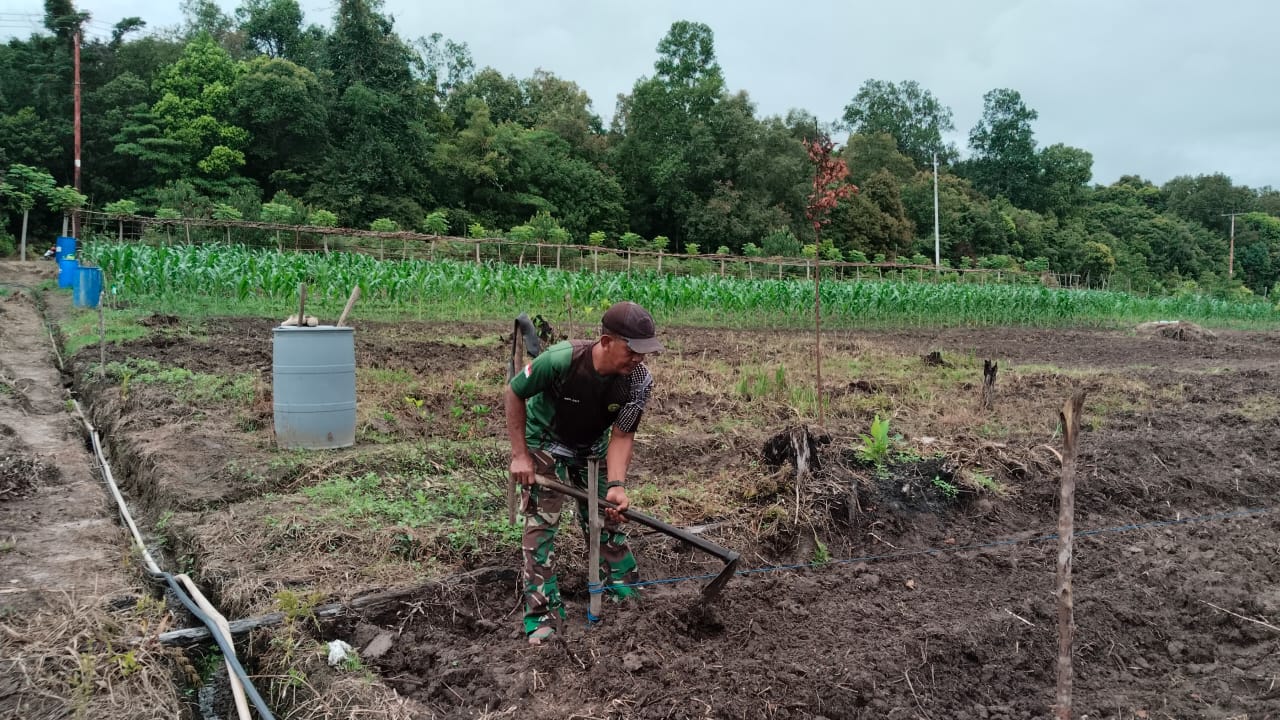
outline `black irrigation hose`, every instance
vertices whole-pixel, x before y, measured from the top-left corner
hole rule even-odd
[[[181,587],[172,574],[163,571],[158,577],[153,573],[148,573],[151,577],[164,580],[189,612],[206,625],[223,654],[225,660],[241,681],[248,697],[264,720],[274,720],[274,717],[236,656],[234,648],[228,639],[224,637],[214,620],[200,609]]]

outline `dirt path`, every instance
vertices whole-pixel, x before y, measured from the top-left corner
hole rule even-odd
[[[128,568],[129,543],[95,473],[79,422],[69,411],[55,352],[38,308],[28,289],[53,276],[44,264],[0,262],[0,286],[9,292],[0,299],[0,467],[0,620],[6,629],[0,639],[0,717],[61,717],[71,709],[122,707],[136,697],[124,690],[119,705],[105,698],[92,698],[75,685],[91,676],[108,676],[96,667],[76,666],[77,654],[66,652],[84,643],[83,651],[93,658],[92,645],[100,641],[120,641],[125,624],[91,618],[111,610],[124,611],[135,606],[140,591],[137,574]],[[64,642],[61,659],[47,655],[49,646]],[[61,669],[70,670],[62,679],[48,675]],[[70,659],[71,668],[59,668]]]

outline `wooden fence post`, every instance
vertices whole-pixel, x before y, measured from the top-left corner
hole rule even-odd
[[[1059,649],[1057,660],[1057,681],[1054,717],[1058,720],[1071,720],[1073,674],[1072,655],[1074,624],[1072,586],[1075,475],[1078,435],[1085,390],[1077,390],[1069,400],[1065,402],[1059,416],[1064,438],[1059,503],[1057,575]]]

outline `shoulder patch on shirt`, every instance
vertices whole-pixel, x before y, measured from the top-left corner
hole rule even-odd
[[[530,363],[525,366],[523,373],[526,378],[531,377],[531,372],[532,364]]]

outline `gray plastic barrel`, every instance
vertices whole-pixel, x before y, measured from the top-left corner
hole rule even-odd
[[[318,449],[348,447],[355,442],[356,407],[354,331],[352,327],[321,326],[317,327],[275,327],[273,335],[273,410],[277,445],[284,448]]]

